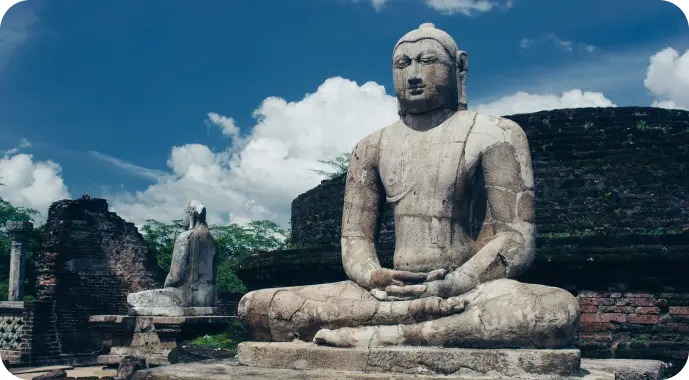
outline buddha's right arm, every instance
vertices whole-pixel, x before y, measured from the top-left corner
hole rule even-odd
[[[372,277],[375,270],[381,268],[375,247],[380,220],[380,214],[385,201],[385,195],[378,171],[378,164],[380,144],[380,132],[368,136],[359,142],[354,149],[351,155],[347,173],[342,224],[341,251],[344,270],[350,280],[367,289],[374,288]]]

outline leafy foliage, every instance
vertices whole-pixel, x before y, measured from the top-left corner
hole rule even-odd
[[[331,166],[335,170],[331,171],[311,170],[324,177],[325,179],[330,180],[338,177],[346,173],[347,173],[348,166],[351,155],[351,152],[346,152],[332,159],[326,160],[319,160],[318,162]]]
[[[184,343],[197,345],[208,348],[219,349],[228,349],[235,353],[236,353],[238,344],[245,341],[249,340],[249,331],[238,321],[234,321],[226,331],[220,334],[203,336]]]
[[[255,251],[281,249],[285,247],[289,232],[279,227],[275,222],[265,220],[251,222],[244,226],[236,224],[222,225],[209,225],[211,232],[218,242],[219,248],[219,254],[218,271],[216,279],[218,290],[223,291],[245,291],[246,289],[244,285],[234,272],[234,266],[240,261]],[[182,220],[176,220],[170,223],[164,223],[153,220],[148,220],[141,229],[143,235],[150,250],[155,253],[159,267],[167,273],[169,269],[176,236],[184,230]]]
[[[25,285],[24,283],[25,300],[30,300],[34,298],[36,273],[35,260],[42,247],[44,226],[40,226],[30,231],[25,262]],[[10,250],[11,242],[9,236],[3,227],[0,231],[0,300],[7,300],[8,296],[8,285],[10,266]],[[14,206],[9,202],[0,198],[0,226],[4,226],[7,221],[34,221],[33,217],[38,214],[38,211],[28,208]]]

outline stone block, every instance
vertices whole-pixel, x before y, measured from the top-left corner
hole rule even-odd
[[[209,361],[165,366],[139,371],[134,375],[133,380],[250,380],[258,379],[269,380],[385,380],[532,380],[661,380],[662,366],[661,361],[641,360],[618,360],[583,359],[581,363],[582,367],[581,375],[564,377],[555,375],[545,376],[523,376],[483,375],[472,374],[464,375],[432,375],[422,376],[410,374],[385,373],[377,372],[335,371],[326,370],[312,371],[289,369],[275,369],[243,366],[238,364],[237,360],[228,359],[219,361]]]
[[[219,309],[212,307],[134,307],[129,310],[129,315],[134,316],[168,316],[172,317],[179,316],[204,316],[219,315]]]
[[[427,347],[343,348],[320,346],[310,343],[278,343],[246,342],[240,344],[238,350],[239,364],[256,367],[284,369],[346,371],[396,373],[423,375],[462,375],[469,374],[499,376],[543,375],[574,376],[578,374],[581,358],[580,351],[575,349],[557,350],[499,349],[474,349]]]

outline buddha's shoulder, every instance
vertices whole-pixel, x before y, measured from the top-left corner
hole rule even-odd
[[[367,135],[358,142],[357,145],[359,147],[367,146],[368,147],[380,147],[381,141],[385,135],[395,134],[395,130],[404,127],[403,121],[399,120]]]
[[[521,127],[515,122],[506,118],[487,115],[476,112],[472,112],[473,125],[469,136],[469,140],[481,140],[485,148],[496,143],[507,143],[512,144],[519,143],[526,138],[525,133]]]

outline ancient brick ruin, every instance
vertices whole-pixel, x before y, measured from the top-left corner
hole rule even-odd
[[[532,156],[536,191],[537,257],[532,269],[519,280],[566,288],[578,297],[582,310],[581,328],[577,344],[585,357],[606,358],[646,358],[673,362],[677,370],[683,366],[689,354],[689,285],[684,278],[689,258],[689,112],[663,109],[635,107],[557,110],[508,117],[522,126],[528,136]],[[296,198],[292,204],[292,240],[299,249],[255,255],[242,263],[238,274],[249,289],[334,282],[346,279],[341,263],[339,245],[344,189],[344,176],[328,181]],[[385,212],[378,242],[378,252],[384,266],[391,266],[394,247],[394,228],[390,209]]]
[[[27,302],[33,321],[35,339],[40,346],[34,348],[31,360],[35,361],[42,357],[54,357],[96,353],[101,348],[92,343],[89,333],[88,316],[95,314],[127,314],[126,296],[131,292],[159,287],[162,283],[163,275],[135,226],[109,211],[106,199],[82,199],[76,200],[65,200],[54,203],[50,208],[46,228],[44,248],[37,264],[37,302]],[[35,323],[40,318],[41,324]]]

